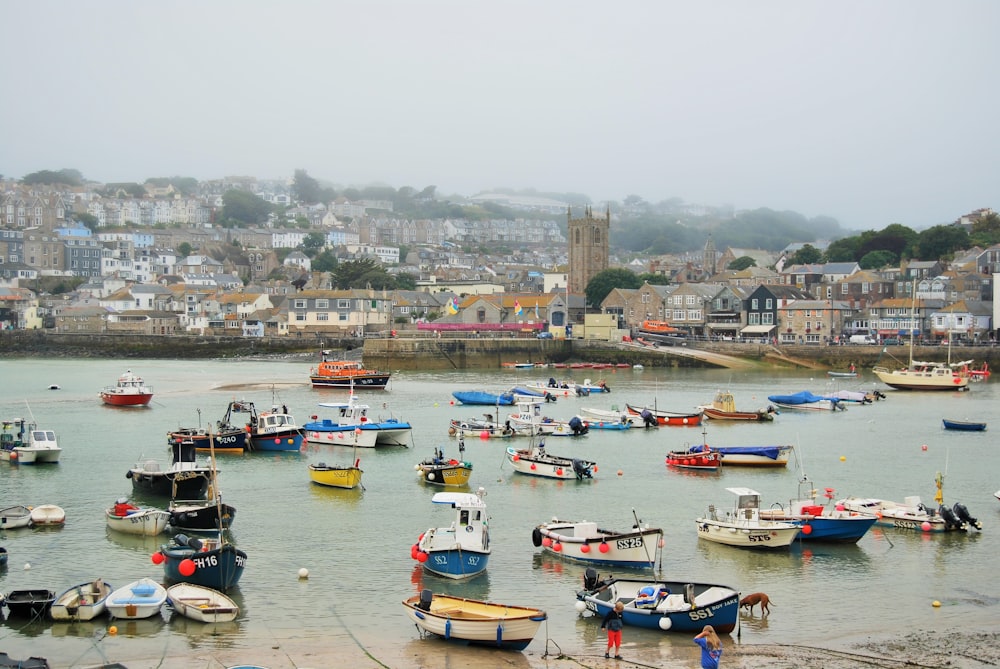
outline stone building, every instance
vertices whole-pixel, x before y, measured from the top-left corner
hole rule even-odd
[[[577,295],[585,293],[588,283],[594,276],[608,268],[609,248],[610,207],[603,218],[595,218],[589,205],[581,218],[573,219],[571,210],[567,209],[568,228],[569,292]]]

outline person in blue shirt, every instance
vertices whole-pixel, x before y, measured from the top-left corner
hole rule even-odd
[[[623,611],[624,605],[621,601],[617,601],[613,609],[606,614],[601,625],[601,629],[607,629],[608,640],[605,658],[609,658],[612,647],[616,648],[614,658],[621,659],[620,650],[623,622]]]
[[[701,665],[702,669],[718,669],[722,653],[722,644],[717,634],[711,625],[706,625],[701,632],[694,638],[694,642],[700,646],[702,650],[701,655]]]

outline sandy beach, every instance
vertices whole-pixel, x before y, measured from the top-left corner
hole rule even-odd
[[[400,669],[416,667],[431,669],[575,669],[581,667],[654,667],[666,669],[699,668],[699,650],[693,643],[688,651],[682,647],[666,653],[642,656],[625,641],[622,648],[623,660],[606,659],[599,653],[579,655],[562,651],[551,641],[547,651],[512,652],[462,646],[437,639],[413,639],[402,643],[375,648],[361,646],[349,632],[339,629],[323,639],[288,639],[269,647],[258,647],[249,658],[247,651],[231,650],[195,653],[181,649],[169,649],[161,656],[117,661],[129,669],[218,669],[251,663],[272,669],[325,669],[335,667],[350,667],[354,669]],[[738,644],[731,636],[724,637],[723,667],[734,669],[798,669],[802,667],[820,667],[832,669],[919,667],[949,669],[973,669],[1000,664],[1000,632],[967,629],[960,631],[915,630],[906,635],[889,637],[870,637],[827,648],[778,644]],[[119,658],[127,654],[128,638],[108,636],[101,641],[104,657]],[[53,669],[65,667],[97,667],[101,664],[60,664],[49,661]]]

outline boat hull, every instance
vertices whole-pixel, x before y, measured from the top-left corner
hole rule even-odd
[[[592,472],[596,470],[596,462],[555,456],[547,454],[539,454],[538,449],[526,449],[520,450],[510,446],[506,450],[506,459],[513,467],[516,472],[527,475],[564,480],[582,480],[592,478]]]
[[[375,448],[378,432],[361,430],[359,426],[345,425],[339,425],[328,419],[306,423],[303,427],[306,442],[310,444],[327,446],[332,445],[366,448]]]
[[[626,409],[630,415],[642,417],[643,411],[649,411],[658,426],[700,426],[703,414],[702,412],[694,413],[682,413],[668,412],[630,405],[626,405]]]
[[[418,467],[418,474],[425,483],[442,486],[466,486],[471,478],[472,468],[471,464],[463,462],[455,464],[441,464],[421,463]]]
[[[316,484],[331,487],[350,489],[355,488],[361,484],[363,471],[355,466],[328,466],[323,463],[316,465],[310,464],[308,468],[311,481]]]
[[[666,457],[666,466],[682,469],[710,471],[717,471],[720,467],[722,463],[722,454],[712,451],[707,452],[680,451],[676,452],[669,452]]]
[[[238,584],[247,562],[247,554],[231,544],[225,544],[209,550],[197,550],[189,545],[171,544],[160,549],[164,558],[163,563],[165,579],[177,583],[189,583],[225,591]],[[186,576],[182,571],[182,565],[187,559],[194,563],[194,572]],[[212,540],[206,540],[206,544],[213,545]],[[188,539],[190,543],[195,539]]]
[[[895,389],[904,390],[947,391],[964,390],[968,388],[968,377],[948,371],[944,373],[932,371],[922,372],[903,370],[894,371],[876,367],[872,372],[884,383]]]
[[[159,614],[162,607],[166,600],[166,590],[163,586],[148,578],[144,578],[111,592],[106,601],[106,607],[109,614],[114,618],[132,620],[149,618]]]
[[[466,405],[489,406],[510,406],[515,404],[515,397],[513,393],[496,394],[479,391],[454,391],[452,394],[455,399],[462,404]]]
[[[408,616],[420,629],[449,641],[512,650],[523,650],[530,644],[542,622],[546,620],[546,613],[542,610],[454,598],[434,594],[427,609],[421,608],[421,596],[416,596],[403,601]]]
[[[739,606],[739,593],[734,589],[723,585],[639,579],[625,579],[611,578],[599,582],[592,588],[577,592],[577,599],[585,603],[588,610],[603,619],[619,600],[626,602],[622,615],[624,625],[656,630],[690,634],[699,632],[708,624],[712,625],[719,634],[731,633],[736,628]],[[654,596],[648,599],[645,592],[651,592]]]
[[[27,527],[31,524],[31,508],[21,505],[0,509],[0,529],[13,529]]]
[[[59,506],[48,504],[35,506],[31,511],[30,519],[33,526],[56,526],[64,524],[66,516],[65,511]]]
[[[313,387],[324,388],[331,388],[348,389],[352,388],[375,389],[385,389],[389,383],[390,377],[390,373],[377,373],[375,374],[363,374],[346,377],[332,377],[315,374],[310,376],[311,383]]]
[[[56,597],[49,610],[50,617],[54,620],[61,621],[87,621],[92,620],[104,614],[106,610],[106,600],[114,589],[111,585],[99,580],[79,584],[68,589]]]
[[[720,454],[724,466],[763,467],[783,467],[787,466],[792,450],[792,446],[788,445],[780,446],[731,446],[723,447],[713,446],[712,449]]]
[[[156,509],[140,509],[123,516],[114,514],[114,508],[106,510],[106,521],[108,528],[119,532],[144,536],[155,536],[166,531],[172,515],[168,512]]]
[[[49,590],[41,589],[26,589],[22,590],[11,590],[6,597],[5,602],[10,617],[27,618],[32,619],[38,617],[43,618],[47,615],[55,597],[55,593]]]
[[[132,480],[133,489],[137,492],[163,497],[169,497],[181,499],[195,499],[204,498],[207,491],[211,473],[210,468],[201,468],[161,471],[148,468],[148,462],[129,470],[126,476]]]
[[[183,616],[200,622],[209,623],[231,622],[239,615],[239,607],[233,600],[223,593],[213,589],[188,583],[178,583],[167,589],[167,603],[178,613]]]
[[[543,552],[568,560],[586,564],[636,568],[649,568],[654,563],[663,535],[662,528],[635,529],[625,532],[608,531],[598,528],[596,523],[586,521],[572,522],[554,520],[537,526],[532,533],[533,545],[543,548]]]
[[[229,529],[235,519],[236,511],[235,507],[213,500],[177,500],[171,502],[168,511],[170,515],[169,524],[172,530],[176,531],[217,533],[221,529]]]
[[[479,551],[471,549],[426,550],[427,558],[423,565],[425,570],[436,575],[452,579],[468,579],[486,571],[490,555],[488,551]]]
[[[987,424],[983,422],[957,421],[947,419],[943,419],[943,425],[944,429],[958,431],[985,431],[987,427]]]
[[[765,411],[749,412],[720,410],[712,407],[703,407],[702,410],[705,417],[712,420],[763,422],[774,421],[774,416],[772,412]]]
[[[284,431],[276,433],[260,434],[251,434],[251,450],[259,452],[297,452],[301,450],[304,440],[302,433],[297,429],[293,431]]]

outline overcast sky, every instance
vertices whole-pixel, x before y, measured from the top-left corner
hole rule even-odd
[[[316,179],[342,185],[437,186],[439,194],[471,195],[497,187],[583,193],[598,201],[637,194],[651,203],[674,197],[693,203],[796,210],[807,216],[831,215],[849,229],[880,229],[893,221],[918,228],[949,221],[977,207],[1000,208],[1000,3],[994,0],[680,1],[617,2],[508,0],[502,2],[337,0],[136,1],[4,0],[0,4],[0,174],[17,178],[38,170],[72,168],[97,181],[140,181],[157,176],[189,176],[202,180],[237,174],[279,179],[303,168]]]

